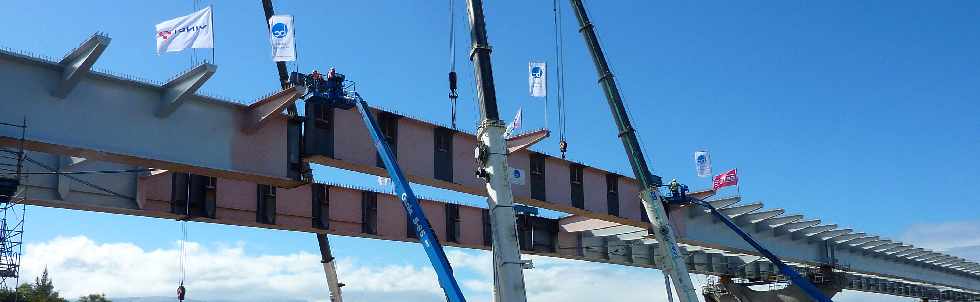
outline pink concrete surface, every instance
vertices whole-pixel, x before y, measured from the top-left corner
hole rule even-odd
[[[361,191],[338,187],[330,187],[330,203],[329,208],[331,224],[335,221],[340,222],[355,224],[357,225],[357,232],[360,232],[360,226],[362,214]]]
[[[568,162],[548,156],[545,161],[546,191],[546,197],[550,203],[562,205],[571,206],[571,192],[569,167]]]
[[[359,113],[354,110],[346,110],[334,109],[334,121],[335,125],[334,138],[334,157],[338,159],[350,162],[356,164],[374,167],[376,163],[376,150],[371,140],[370,135],[361,118]]]
[[[282,214],[305,217],[308,218],[312,217],[312,193],[310,185],[305,185],[293,189],[277,188],[276,205],[276,210],[278,214]]]
[[[407,223],[405,210],[400,201],[392,195],[383,194],[379,194],[378,199],[378,215],[379,219],[378,224],[379,229],[377,233],[383,237],[392,238],[407,238],[406,227]]]
[[[485,183],[474,175],[477,164],[473,157],[473,151],[476,144],[476,137],[466,133],[454,132],[452,161],[454,186],[433,179],[433,130],[436,126],[425,122],[403,117],[398,120],[398,160],[406,175],[424,184],[472,193],[481,194],[485,191]],[[352,110],[335,110],[335,158],[353,165],[353,169],[377,174],[375,149],[363,124],[358,113]],[[546,202],[558,205],[571,206],[570,187],[568,178],[570,162],[559,158],[547,157],[546,162]],[[608,213],[605,198],[605,171],[586,166],[583,185],[587,210],[602,215]],[[639,200],[636,194],[629,194],[628,190],[620,193],[621,203],[620,212],[622,216],[640,220],[639,207],[630,206]],[[509,155],[510,166],[529,172],[529,158],[526,149]],[[529,179],[525,185],[512,185],[513,194],[517,200],[526,200],[530,195]],[[635,187],[635,180],[621,176],[621,182],[626,182]],[[373,114],[377,114],[377,110],[372,110]]]
[[[330,221],[331,230],[344,233],[357,234],[362,234],[362,227],[360,223],[356,223],[335,221]]]
[[[310,190],[308,186],[292,189],[277,189],[277,213],[275,226],[256,223],[256,184],[219,178],[217,186],[218,206],[215,219],[194,219],[214,223],[255,227],[263,227],[310,232],[314,232],[310,218]],[[400,202],[396,197],[388,194],[378,193],[379,235],[369,235],[361,233],[361,190],[330,186],[330,234],[378,238],[387,240],[410,241],[415,240],[407,238],[405,214]],[[169,194],[158,193],[170,189],[170,174],[166,173],[149,180],[145,177],[140,179],[142,185],[150,194],[153,198],[146,198],[141,216],[173,218],[170,212]],[[459,241],[448,245],[478,248],[483,248],[483,232],[482,209],[478,207],[460,206],[460,234]],[[421,204],[436,236],[445,242],[446,236],[445,203],[422,199]]]
[[[147,176],[143,176],[138,179],[138,188],[142,191],[143,195],[142,197],[146,200],[151,200],[168,201],[171,199],[172,181],[172,173],[162,173],[160,174]]]
[[[150,211],[170,213],[171,209],[170,202],[168,201],[154,200],[147,200],[144,204],[143,210]]]
[[[234,224],[256,224],[256,214],[254,210],[240,210],[228,208],[222,208],[220,207],[216,209],[216,216],[217,220]]]
[[[420,200],[423,211],[428,219],[433,230],[440,241],[444,242],[446,237],[446,220],[444,204],[426,200]]]
[[[508,163],[510,167],[523,170],[525,177],[525,182],[523,185],[517,184],[512,184],[511,187],[515,199],[523,199],[530,198],[530,161],[529,154],[525,149],[511,154],[508,157]]]
[[[476,161],[474,157],[474,149],[476,145],[476,139],[474,136],[458,132],[454,134],[453,143],[453,182],[465,186],[470,187],[485,193],[485,181],[476,177],[474,172],[477,167]]]
[[[460,243],[467,245],[483,245],[483,234],[482,209],[473,207],[464,206],[460,206]]]
[[[279,214],[276,217],[276,226],[285,228],[289,229],[293,229],[308,228],[312,226],[312,222],[310,217],[303,217],[287,215]]]
[[[602,214],[608,213],[608,209],[607,194],[605,182],[605,176],[604,172],[587,167],[583,169],[583,181],[584,201],[586,210]]]
[[[626,218],[640,221],[641,219],[642,206],[639,197],[639,190],[636,183],[624,177],[619,177],[619,197],[621,202],[620,205],[620,216]]]
[[[676,236],[682,237],[687,235],[686,228],[689,217],[686,213],[687,213],[689,207],[673,207],[672,209],[668,210],[669,214],[669,222],[675,232]]]
[[[559,231],[558,235],[557,246],[556,250],[558,254],[565,255],[576,255],[578,251],[573,248],[568,247],[576,247],[580,245],[576,234],[562,231]]]
[[[430,178],[434,177],[434,128],[430,125],[421,123],[415,120],[404,118],[397,119],[398,125],[397,157],[400,166],[406,175],[415,175]]]
[[[255,212],[257,205],[257,184],[243,181],[217,178],[216,197],[217,207],[249,211]],[[254,213],[251,221],[255,220]]]
[[[253,133],[243,133],[231,136],[231,166],[236,170],[254,172],[269,175],[286,175],[286,165],[281,164],[286,158],[286,136],[281,134],[286,133],[286,117],[278,113],[272,117],[261,127]],[[250,117],[243,107],[239,121],[234,122],[236,129],[243,129]],[[214,131],[209,129],[198,129],[203,132],[195,134],[209,136],[207,131]]]

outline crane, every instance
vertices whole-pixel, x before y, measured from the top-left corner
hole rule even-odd
[[[427,219],[417,198],[397,162],[365,100],[355,91],[350,91],[344,86],[345,76],[336,72],[331,68],[330,72],[325,76],[315,71],[311,74],[307,75],[296,72],[290,73],[290,84],[308,88],[305,97],[306,102],[318,103],[329,107],[347,110],[355,107],[360,114],[364,123],[368,130],[380,157],[394,185],[396,196],[398,196],[435,271],[439,282],[449,302],[466,302],[462,292],[454,276],[453,271],[441,244]]]
[[[663,269],[672,280],[681,302],[696,302],[698,299],[683,257],[679,252],[675,235],[669,224],[665,209],[666,199],[658,192],[662,182],[661,177],[651,174],[624,105],[618,88],[600,45],[594,28],[588,17],[582,0],[570,0],[580,26],[580,30],[588,47],[598,72],[599,78],[614,119],[633,171],[641,186],[641,201],[653,227],[653,233],[659,243],[659,247],[665,259]],[[743,231],[725,215],[721,213],[707,202],[689,198],[675,202],[696,204],[707,208],[711,213],[773,263],[811,298],[820,302],[830,302],[832,301],[811,283],[752,238],[749,234]],[[680,196],[671,196],[675,199]]]

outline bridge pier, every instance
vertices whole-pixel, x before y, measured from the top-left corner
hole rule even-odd
[[[720,302],[808,302],[813,300],[801,289],[795,285],[791,285],[779,290],[763,291],[753,290],[746,285],[735,283],[732,278],[726,276],[719,279],[719,284],[721,291],[705,292],[704,295],[705,301]],[[832,297],[843,290],[842,285],[835,282],[831,282],[826,284],[815,284],[818,289],[828,297]]]

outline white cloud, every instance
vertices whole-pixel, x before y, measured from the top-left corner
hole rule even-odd
[[[179,251],[175,244],[173,248],[147,250],[130,243],[97,243],[83,236],[55,238],[49,241],[27,244],[23,261],[22,282],[31,280],[47,266],[54,280],[55,287],[65,297],[72,298],[91,293],[105,293],[110,297],[143,297],[152,296],[173,297],[179,276]],[[198,301],[326,301],[327,293],[319,256],[302,251],[285,255],[248,255],[244,243],[206,246],[189,241],[187,267],[188,297]],[[535,265],[534,269],[524,271],[529,302],[552,301],[574,302],[597,301],[667,301],[662,274],[656,270],[543,257],[531,257]],[[415,265],[373,265],[354,258],[338,259],[338,270],[344,286],[345,302],[389,301],[442,302],[444,298],[434,273],[426,262]],[[489,252],[451,249],[446,252],[458,275],[476,276],[459,280],[470,302],[492,302],[492,277],[491,256]],[[894,301],[896,297],[850,292],[845,292],[835,297],[835,301]],[[704,283],[704,276],[694,276],[697,289]]]
[[[975,221],[961,221],[930,224],[918,224],[910,226],[901,237],[904,242],[910,243],[919,247],[941,251],[945,251],[951,254],[976,261],[980,261],[980,220]]]
[[[47,266],[58,291],[65,297],[72,298],[91,293],[106,293],[109,297],[173,296],[179,279],[179,251],[176,247],[168,249],[145,250],[131,243],[97,243],[83,236],[71,237],[58,237],[46,242],[28,244],[22,261],[24,281],[31,280]],[[189,298],[209,300],[260,301],[278,301],[284,298],[305,301],[326,301],[327,292],[319,256],[305,252],[282,255],[247,255],[244,244],[207,247],[189,241],[187,245],[187,285]],[[440,301],[442,296],[431,268],[415,266],[372,266],[358,263],[356,259],[339,259],[338,269],[345,283],[350,284],[344,288],[349,301],[375,301],[383,297],[414,297],[413,301],[426,301],[420,297],[429,297],[431,301]]]

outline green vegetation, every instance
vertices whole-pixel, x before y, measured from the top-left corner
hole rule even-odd
[[[53,283],[46,268],[41,276],[35,279],[34,284],[24,283],[17,287],[16,291],[5,289],[0,289],[0,302],[68,302],[68,300],[59,296],[59,294],[54,288]],[[93,294],[81,297],[78,302],[111,302],[111,300],[107,299],[104,294]]]

